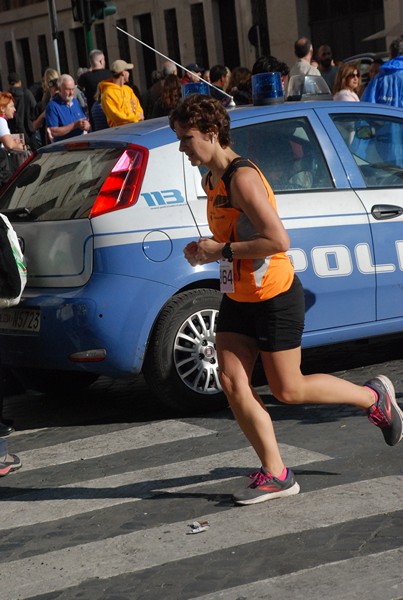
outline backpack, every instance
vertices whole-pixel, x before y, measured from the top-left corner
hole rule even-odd
[[[27,272],[22,251],[15,231],[7,217],[0,213],[0,308],[4,308],[16,305],[20,302],[21,296],[26,284],[27,278]]]

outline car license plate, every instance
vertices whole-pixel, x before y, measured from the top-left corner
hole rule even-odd
[[[0,311],[0,330],[14,330],[30,332],[39,332],[40,328],[40,309],[32,308],[27,309],[21,308],[8,308]]]

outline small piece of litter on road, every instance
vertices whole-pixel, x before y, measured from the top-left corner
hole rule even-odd
[[[209,521],[204,521],[198,522],[200,521],[195,521],[188,525],[191,529],[192,530],[187,533],[190,534],[194,534],[202,532],[207,530],[210,526],[208,522]]]

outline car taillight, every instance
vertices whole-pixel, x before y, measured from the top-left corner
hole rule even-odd
[[[90,218],[109,212],[130,206],[137,201],[145,171],[148,157],[148,149],[140,147],[132,147],[125,150],[116,163],[102,186],[90,212]]]

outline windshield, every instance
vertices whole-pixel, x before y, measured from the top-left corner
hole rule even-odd
[[[10,186],[6,188],[0,197],[0,212],[7,214],[12,213],[16,219],[28,221],[43,220],[62,220],[88,217],[92,207],[103,184],[117,160],[124,150],[123,148],[88,148],[82,149],[38,154],[21,172]]]

